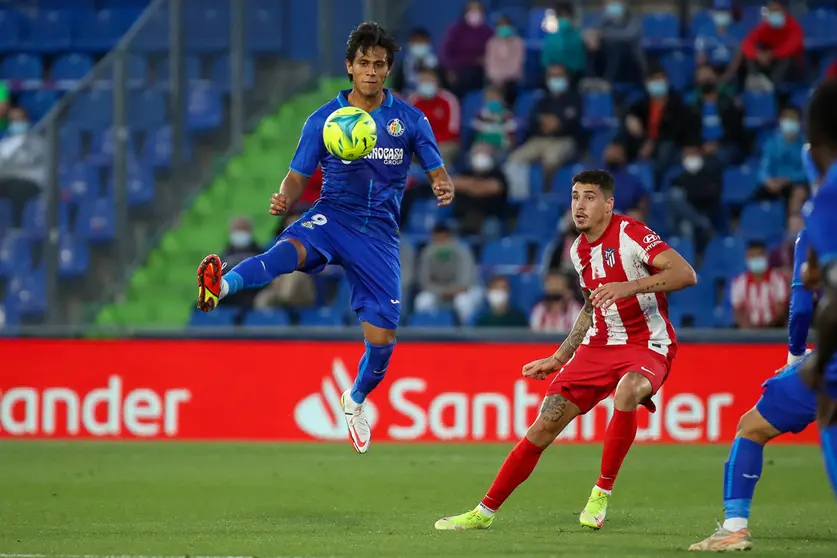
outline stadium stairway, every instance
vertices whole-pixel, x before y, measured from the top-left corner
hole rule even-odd
[[[296,139],[307,115],[326,102],[345,84],[344,80],[323,80],[318,89],[297,95],[262,120],[253,133],[246,137],[242,153],[230,160],[225,168],[180,217],[179,222],[165,233],[142,267],[132,275],[122,300],[104,307],[98,315],[97,325],[106,327],[133,326],[175,327],[186,325],[193,308],[196,292],[195,269],[200,260],[210,252],[221,252],[227,244],[227,226],[230,218],[241,215],[253,219],[255,237],[268,242],[276,225],[276,219],[266,213],[266,199],[277,188],[291,160],[297,143]]]

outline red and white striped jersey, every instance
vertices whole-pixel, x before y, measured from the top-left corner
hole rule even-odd
[[[644,224],[629,217],[613,213],[611,221],[602,236],[594,242],[588,242],[584,234],[579,235],[571,248],[570,255],[580,279],[580,286],[589,293],[602,284],[631,281],[658,273],[650,264],[657,255],[670,248],[658,235]],[[593,323],[582,344],[593,346],[635,344],[642,345],[663,355],[673,358],[676,351],[676,335],[668,316],[668,305],[665,293],[643,293],[617,301],[605,310],[595,309]]]
[[[751,325],[757,327],[768,327],[779,317],[776,313],[776,307],[786,307],[789,296],[789,282],[781,270],[775,269],[768,269],[761,279],[757,279],[751,272],[745,272],[735,277],[731,283],[730,296],[732,307],[738,311],[742,310],[747,312]]]

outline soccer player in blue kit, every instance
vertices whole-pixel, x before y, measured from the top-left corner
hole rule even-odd
[[[300,197],[310,177],[321,164],[324,176],[321,197],[307,213],[282,233],[275,245],[263,254],[245,260],[222,276],[222,262],[216,254],[208,255],[198,267],[198,309],[212,311],[221,298],[242,290],[266,285],[278,276],[298,270],[316,274],[328,264],[338,264],[344,268],[350,287],[352,307],[361,322],[365,341],[365,351],[358,365],[358,373],[353,385],[341,398],[352,445],[358,453],[366,453],[370,447],[371,429],[363,404],[367,396],[383,379],[393,353],[401,305],[401,284],[399,254],[399,226],[401,201],[414,154],[432,181],[432,188],[440,206],[451,204],[454,196],[453,185],[445,168],[428,120],[421,111],[394,96],[384,85],[399,48],[393,38],[375,22],[364,22],[352,31],[347,41],[346,68],[353,89],[340,92],[337,97],[314,112],[304,124],[295,155],[279,191],[270,198],[270,214],[283,216]],[[327,153],[322,136],[324,122],[333,111],[350,105],[364,109],[374,118],[378,132],[377,146],[367,157],[355,161],[342,160]]]

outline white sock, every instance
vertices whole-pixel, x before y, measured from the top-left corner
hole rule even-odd
[[[484,505],[485,504],[480,503],[477,508],[481,513],[487,517],[493,517],[496,512],[495,510],[492,510]]]
[[[223,298],[228,294],[229,290],[229,286],[226,280],[222,278],[222,282],[220,292],[220,297],[218,298]]]
[[[611,495],[612,491],[611,490],[607,490],[600,488],[597,484],[594,488],[606,494],[607,495]]]
[[[730,518],[725,520],[723,524],[723,528],[729,531],[733,532],[748,528],[748,518]]]

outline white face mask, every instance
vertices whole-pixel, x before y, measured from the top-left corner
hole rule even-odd
[[[419,95],[423,97],[428,99],[432,98],[436,96],[438,90],[438,86],[434,83],[430,82],[419,82],[417,86],[417,91]]]
[[[507,291],[500,289],[492,289],[487,292],[487,298],[489,303],[492,308],[497,308],[505,306],[508,302],[509,294]]]
[[[230,233],[230,244],[234,247],[239,248],[243,248],[249,246],[251,242],[252,238],[252,234],[246,231],[237,230]]]
[[[698,172],[703,168],[704,162],[703,158],[701,156],[693,155],[684,158],[683,163],[684,168],[688,173],[694,174]]]
[[[768,259],[764,256],[755,256],[757,257],[752,257],[746,260],[746,264],[749,271],[755,274],[761,274],[767,271],[768,267]]]
[[[494,164],[493,158],[487,153],[476,153],[471,156],[471,165],[473,169],[478,172],[485,172],[490,170],[493,168]]]

